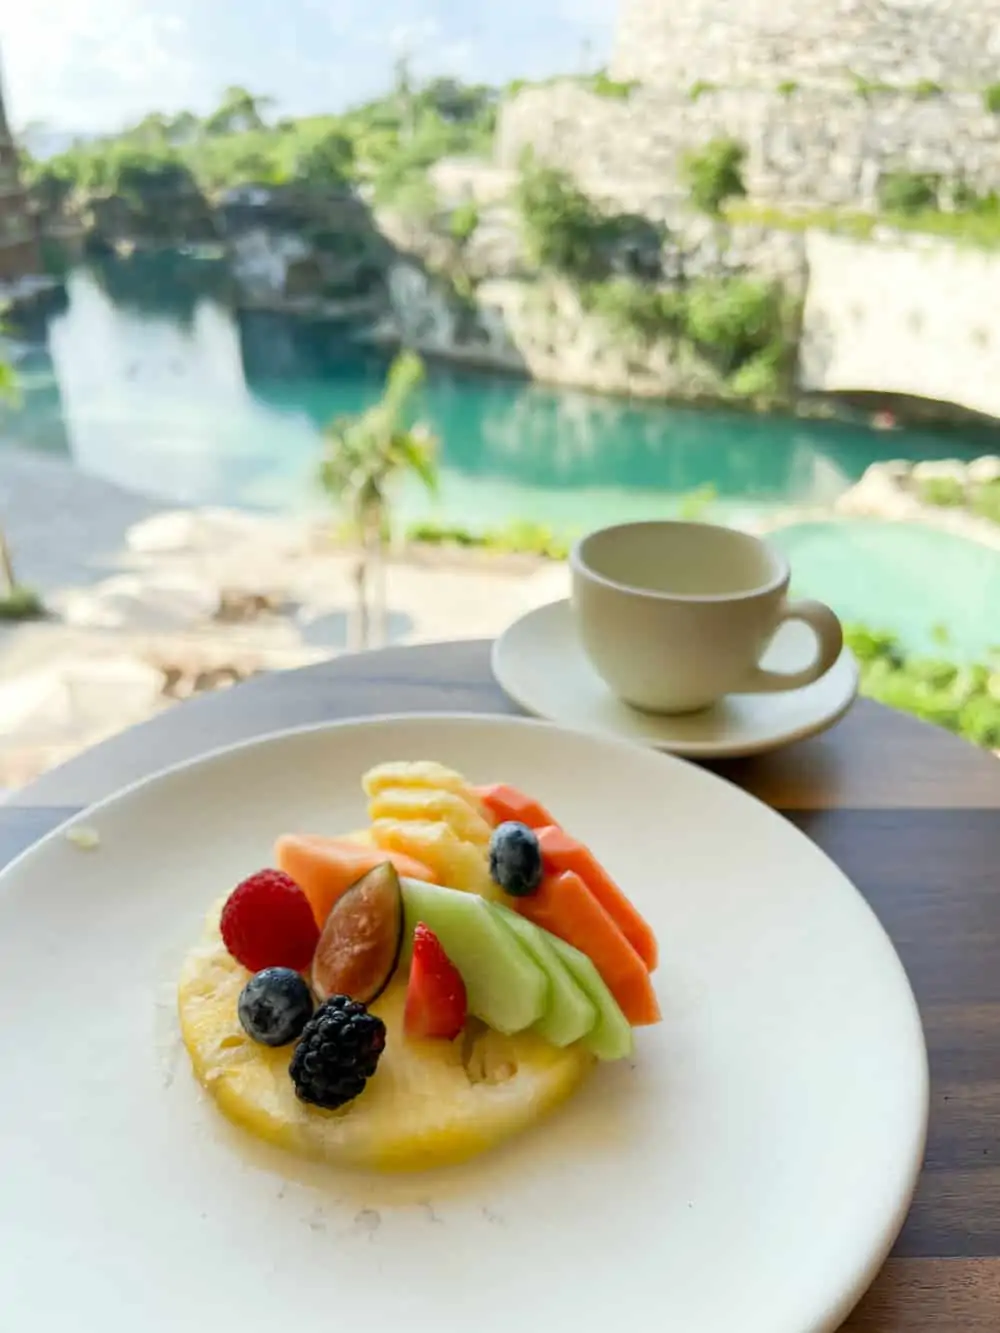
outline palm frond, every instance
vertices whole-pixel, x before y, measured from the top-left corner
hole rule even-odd
[[[417,354],[411,351],[404,351],[395,358],[389,370],[382,402],[386,412],[387,424],[391,430],[397,429],[402,421],[413,395],[423,383],[425,373],[423,361]]]
[[[20,396],[17,376],[12,365],[8,362],[0,360],[0,402],[5,402],[11,405],[16,405],[19,401]]]
[[[398,432],[393,438],[393,453],[397,471],[407,471],[413,473],[431,494],[437,494],[439,483],[439,474],[437,462],[438,441],[436,437],[425,428]]]

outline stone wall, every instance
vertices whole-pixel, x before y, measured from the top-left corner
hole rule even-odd
[[[497,165],[513,170],[528,147],[542,160],[571,170],[588,192],[613,198],[619,206],[660,212],[682,193],[680,166],[684,152],[721,136],[737,137],[748,146],[745,180],[752,199],[813,206],[872,208],[881,175],[894,170],[933,172],[952,180],[964,179],[980,190],[1000,188],[1000,116],[986,112],[979,94],[955,93],[921,100],[899,94],[877,93],[866,98],[845,89],[802,89],[784,97],[775,90],[722,89],[696,97],[640,87],[625,101],[597,96],[570,80],[525,90],[503,105],[498,128]]]
[[[804,390],[829,392],[862,391],[907,395],[956,404],[993,417],[1000,417],[1000,334],[993,315],[1000,307],[1000,257],[991,253],[964,250],[926,239],[893,244],[862,243],[813,231],[806,240],[809,277],[799,351],[799,383]]]
[[[929,79],[952,89],[988,84],[1000,77],[1000,13],[994,0],[623,0],[611,73],[615,79],[640,81],[683,90],[699,80],[726,85],[750,84],[771,87],[784,78],[804,82],[840,80],[849,72],[898,86]]]

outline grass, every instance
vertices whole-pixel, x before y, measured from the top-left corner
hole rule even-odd
[[[45,607],[39,595],[32,589],[24,585],[18,584],[5,595],[0,595],[0,621],[13,622],[41,618],[45,613]]]
[[[411,542],[424,545],[447,546],[508,554],[517,553],[534,555],[553,560],[567,559],[571,543],[569,539],[558,535],[544,525],[521,521],[499,529],[476,532],[458,525],[444,525],[431,522],[414,523],[407,531],[407,539]]]
[[[942,212],[930,208],[913,213],[869,213],[855,210],[817,209],[790,211],[771,206],[753,204],[738,199],[725,204],[725,216],[730,223],[752,225],[796,232],[819,229],[861,240],[869,239],[877,227],[882,226],[909,233],[940,236],[960,244],[982,249],[1000,248],[1000,212]]]

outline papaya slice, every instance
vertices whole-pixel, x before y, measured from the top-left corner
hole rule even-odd
[[[630,1024],[636,1026],[656,1024],[661,1017],[658,1001],[645,964],[618,926],[578,874],[568,870],[555,875],[546,876],[534,894],[510,900],[514,910],[582,952],[590,958]]]
[[[542,805],[516,788],[507,784],[494,784],[474,788],[495,825],[508,821],[520,822],[533,829],[556,825],[556,821]]]
[[[391,863],[398,875],[433,883],[435,875],[426,865],[404,853],[361,844],[350,840],[313,835],[287,834],[279,838],[275,845],[276,865],[297,884],[308,899],[318,926],[322,930],[332,908],[342,895],[364,875],[386,862]]]
[[[536,829],[546,874],[573,871],[580,877],[638,954],[649,972],[655,970],[658,960],[658,946],[653,930],[588,848],[559,827],[552,825]]]

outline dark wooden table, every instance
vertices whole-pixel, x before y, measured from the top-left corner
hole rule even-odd
[[[845,1328],[853,1333],[998,1333],[1000,1324],[1000,762],[931,727],[862,700],[830,733],[765,757],[715,764],[716,770],[781,811],[839,863],[870,902],[898,947],[919,1000],[930,1052],[932,1079],[931,1123],[925,1167],[910,1216],[888,1264]],[[406,711],[516,712],[491,679],[487,644],[465,641],[348,657],[299,671],[259,678],[230,691],[194,700],[93,749],[51,773],[0,806],[0,865],[75,811],[164,766],[276,729],[347,717]]]

